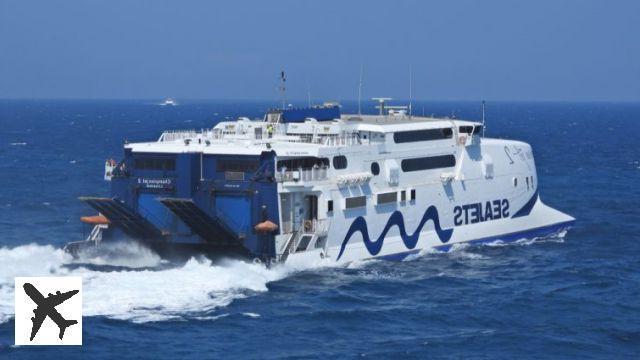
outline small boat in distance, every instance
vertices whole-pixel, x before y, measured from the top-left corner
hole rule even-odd
[[[170,97],[168,97],[164,99],[159,105],[164,106],[175,106],[177,105],[176,101],[172,98]]]

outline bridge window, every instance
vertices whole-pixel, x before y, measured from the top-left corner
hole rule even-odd
[[[443,155],[441,156],[425,157],[408,159],[404,159],[401,163],[401,167],[404,172],[408,172],[441,168],[451,167],[455,166],[455,157],[452,155]]]
[[[345,209],[349,209],[367,206],[366,205],[366,196],[359,196],[355,197],[347,198],[345,200]]]
[[[402,131],[393,133],[394,143],[403,143],[424,141],[435,140],[439,140],[452,138],[453,130],[450,128],[443,128],[439,129],[427,129],[408,131]]]
[[[473,134],[476,135],[482,132],[483,125],[482,127],[482,125],[478,125],[474,127]]]
[[[345,169],[347,166],[347,159],[345,156],[341,155],[339,156],[335,156],[333,159],[333,167],[336,169]]]
[[[395,191],[393,192],[392,192],[377,194],[377,203],[378,205],[397,202],[398,193]]]
[[[175,171],[175,159],[148,158],[138,158],[140,159],[135,159],[134,163],[134,167],[139,170],[156,170]]]
[[[371,165],[371,171],[374,176],[375,176],[379,175],[380,171],[380,167],[378,163],[377,162],[373,162]]]

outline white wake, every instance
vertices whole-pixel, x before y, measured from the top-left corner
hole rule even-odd
[[[138,253],[138,257],[133,256],[135,248],[120,259],[113,257],[91,259],[91,263],[97,265],[106,264],[122,266],[108,271],[98,271],[86,265],[66,266],[73,263],[73,259],[63,251],[50,246],[32,244],[12,248],[0,247],[0,324],[9,321],[14,315],[14,276],[81,276],[83,280],[83,316],[100,316],[137,322],[159,321],[173,319],[206,317],[208,311],[229,305],[234,300],[267,290],[267,283],[279,280],[300,269],[280,265],[268,269],[262,265],[233,260],[213,264],[207,259],[192,259],[177,267],[169,267],[165,264],[155,269],[148,268],[163,264],[158,256],[142,249]]]

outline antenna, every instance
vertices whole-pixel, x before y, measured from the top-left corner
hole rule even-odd
[[[308,107],[311,107],[311,92],[309,83],[307,83],[307,91],[308,103]]]
[[[409,68],[409,115],[411,118],[412,112],[412,66],[410,63]]]
[[[485,104],[486,104],[485,100],[482,100],[482,138],[486,137],[485,136]]]
[[[379,98],[372,98],[372,100],[377,100],[379,104],[379,105],[375,107],[379,109],[379,113],[380,115],[384,115],[385,113],[385,102],[393,99],[391,98],[387,98],[381,97]]]
[[[286,104],[286,100],[285,96],[286,92],[286,86],[285,88],[286,79],[284,70],[281,71],[280,82],[279,90],[281,93],[282,103],[282,107],[283,111],[286,107],[285,104]]]
[[[363,65],[361,64],[360,70],[360,74],[358,90],[358,114],[361,115],[361,101],[362,89],[363,71]]]

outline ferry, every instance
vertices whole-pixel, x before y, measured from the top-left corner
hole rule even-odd
[[[111,182],[110,197],[83,197],[79,199],[98,212],[93,216],[83,217],[82,221],[94,226],[86,240],[68,244],[65,249],[74,254],[113,241],[125,239],[144,244],[166,257],[176,253],[200,252],[212,256],[236,256],[268,264],[281,262],[306,264],[317,261],[344,263],[373,258],[399,260],[427,249],[447,250],[456,244],[510,241],[550,236],[567,230],[574,222],[574,218],[542,203],[538,189],[539,182],[531,146],[524,142],[483,137],[483,121],[415,116],[402,107],[386,105],[387,98],[379,98],[379,114],[342,114],[338,104],[270,110],[260,119],[241,118],[219,122],[211,129],[165,131],[153,142],[126,143],[122,161],[107,160],[104,177]]]
[[[176,106],[177,104],[175,100],[173,98],[169,97],[167,98],[166,98],[158,105],[165,106]]]

